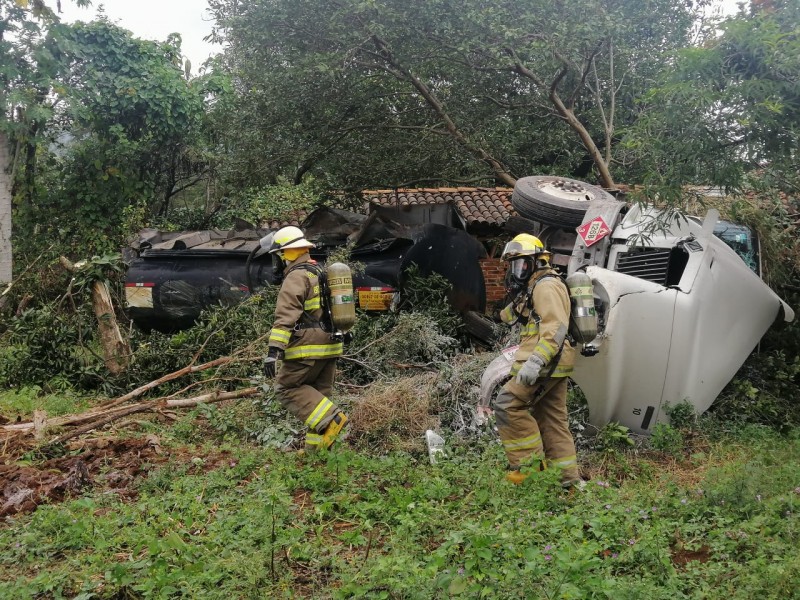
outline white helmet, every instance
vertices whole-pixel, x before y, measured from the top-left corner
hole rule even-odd
[[[269,253],[274,253],[288,249],[297,248],[313,248],[314,244],[305,239],[303,232],[297,227],[292,226],[288,226],[282,228],[275,232],[269,234],[260,240],[260,244],[262,248],[267,249]]]

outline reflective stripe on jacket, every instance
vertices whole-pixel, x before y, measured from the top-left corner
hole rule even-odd
[[[323,314],[320,293],[319,277],[310,269],[293,267],[306,263],[316,264],[305,254],[286,266],[286,276],[280,289],[276,303],[273,326],[269,338],[268,345],[285,350],[284,360],[335,358],[343,353],[343,343],[331,341],[331,335],[318,326]],[[303,326],[296,329],[297,324]]]

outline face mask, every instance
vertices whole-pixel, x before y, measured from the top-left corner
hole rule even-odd
[[[510,261],[509,270],[514,278],[520,281],[527,281],[531,274],[531,262],[529,259],[522,258]]]
[[[520,257],[509,262],[509,265],[506,273],[505,282],[505,286],[508,291],[512,293],[516,293],[525,289],[533,271],[533,261],[531,257]]]

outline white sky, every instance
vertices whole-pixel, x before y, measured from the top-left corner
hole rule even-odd
[[[72,0],[62,0],[61,19],[66,22],[82,21],[88,22],[94,19],[100,6],[104,7],[105,14],[113,23],[132,32],[134,36],[143,39],[165,41],[170,33],[178,32],[182,39],[181,47],[185,58],[190,60],[193,74],[197,74],[202,63],[210,56],[220,51],[221,47],[206,42],[202,39],[210,34],[213,23],[208,13],[206,0],[94,0],[90,8],[78,8]],[[48,4],[55,9],[55,1]]]
[[[151,40],[164,41],[170,33],[177,32],[181,34],[183,56],[191,61],[193,74],[197,74],[202,63],[210,56],[220,51],[220,48],[202,40],[210,33],[213,24],[207,12],[207,0],[94,0],[91,8],[78,8],[72,0],[62,0],[62,9],[61,18],[67,22],[93,20],[99,7],[103,6],[106,14],[112,22],[130,31],[137,37]],[[729,15],[736,13],[738,0],[715,0],[713,4],[721,7],[723,14]]]

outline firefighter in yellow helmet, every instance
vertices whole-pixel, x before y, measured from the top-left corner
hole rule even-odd
[[[524,466],[542,470],[546,465],[560,468],[563,487],[569,487],[580,482],[574,442],[569,430],[566,406],[567,382],[574,366],[575,350],[567,338],[570,314],[570,300],[566,285],[550,264],[550,254],[536,236],[521,233],[506,245],[501,258],[508,263],[506,286],[513,300],[500,314],[505,323],[521,325],[520,345],[515,355],[510,378],[495,400],[495,411],[499,433],[509,464],[506,479],[517,485],[529,475],[519,469]]]
[[[264,361],[264,373],[267,378],[275,377],[276,396],[284,407],[305,423],[308,429],[306,436],[306,451],[312,451],[330,447],[341,433],[348,420],[347,416],[330,400],[335,375],[336,363],[343,350],[342,340],[332,338],[331,333],[323,329],[323,313],[320,284],[321,268],[310,256],[309,251],[314,246],[297,227],[287,226],[261,239],[261,245],[278,258],[283,280],[278,296],[268,343],[268,354]]]

